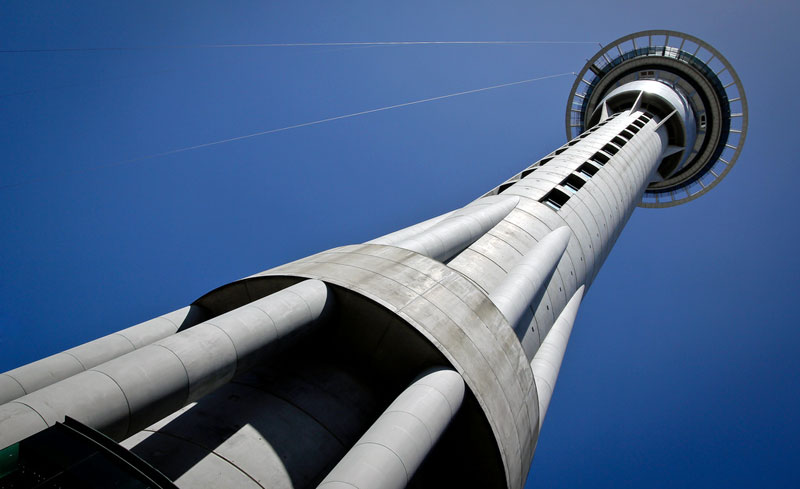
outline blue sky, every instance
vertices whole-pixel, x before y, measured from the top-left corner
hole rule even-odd
[[[572,78],[564,77],[437,101],[125,164],[118,162],[180,148],[354,112],[535,77],[579,70],[598,47],[593,44],[262,48],[200,49],[191,46],[231,43],[440,40],[553,40],[609,42],[631,32],[651,28],[678,29],[706,40],[727,56],[742,78],[750,103],[750,131],[742,156],[725,181],[701,199],[672,209],[637,209],[582,306],[538,447],[527,487],[795,487],[800,483],[798,370],[798,205],[794,186],[798,100],[790,95],[800,74],[792,53],[800,7],[796,2],[676,1],[663,4],[635,2],[228,2],[4,2],[0,9],[0,49],[152,47],[146,50],[0,53],[0,366],[3,371],[182,306],[219,285],[334,246],[359,242],[463,205],[564,142],[563,113]]]

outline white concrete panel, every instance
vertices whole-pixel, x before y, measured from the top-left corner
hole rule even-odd
[[[62,352],[9,371],[4,374],[12,378],[23,387],[26,393],[30,393],[63,379],[83,371],[84,367],[74,356]],[[0,400],[7,402],[16,398],[11,394],[19,391],[11,384],[7,384],[14,390],[0,392]]]
[[[401,489],[405,487],[459,408],[464,396],[464,382],[458,373],[449,369],[437,369],[422,376],[401,394],[386,410],[320,484],[319,488],[340,487],[343,483],[359,489]]]
[[[120,439],[126,435],[128,427],[129,406],[123,392],[114,380],[102,373],[93,371],[85,371],[26,395],[13,402],[0,407],[0,446],[7,446],[35,433],[42,429],[42,424],[30,416],[15,417],[13,410],[9,412],[5,408],[19,403],[27,405],[41,416],[49,426],[63,421],[65,416],[69,416],[100,431],[110,437]],[[12,432],[16,434],[13,439],[9,436]],[[15,426],[12,431],[8,426]]]
[[[181,325],[193,325],[199,314],[196,307],[188,306],[183,308],[67,350],[6,372],[20,386],[25,390],[21,393],[13,383],[0,382],[0,404],[4,404],[26,393],[30,393],[134,350],[175,333]]]
[[[132,434],[174,411],[178,407],[185,405],[189,392],[189,382],[185,368],[179,359],[170,351],[156,345],[151,345],[119,358],[112,360],[93,369],[106,375],[115,381],[124,394],[128,404],[129,416],[127,431],[125,436]]]

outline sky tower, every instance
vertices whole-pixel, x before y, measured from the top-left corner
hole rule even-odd
[[[567,103],[566,126],[569,142],[464,207],[362,244],[339,247],[221,286],[180,309],[0,375],[0,474],[0,487],[110,487],[112,482],[131,487],[344,488],[503,487],[522,488],[581,301],[635,207],[673,207],[706,193],[728,173],[741,151],[747,129],[747,102],[738,75],[719,52],[694,36],[662,30],[633,33],[602,48],[579,73]]]

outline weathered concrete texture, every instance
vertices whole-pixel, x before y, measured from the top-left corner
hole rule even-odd
[[[64,416],[70,416],[114,439],[122,439],[225,384],[236,374],[250,367],[255,360],[283,346],[290,336],[319,318],[328,305],[327,286],[319,281],[306,281],[201,324],[109,361],[0,406],[0,446],[5,447],[41,430],[43,424],[32,415],[22,415],[21,411],[34,413],[49,426],[64,420]]]
[[[458,411],[464,398],[464,381],[457,372],[443,367],[424,374],[400,394],[317,487],[327,489],[346,487],[361,489],[402,489],[408,484],[427,455]]]
[[[9,371],[0,375],[0,405],[6,403],[42,388],[159,340],[201,322],[204,318],[204,312],[197,306],[189,306],[122,330]]]
[[[531,364],[534,375],[539,396],[539,427],[541,428],[545,415],[551,399],[569,339],[580,304],[582,300],[585,286],[581,286],[575,293],[561,313],[539,348]]]
[[[286,275],[318,279],[347,289],[373,300],[406,321],[437,347],[463,378],[484,412],[490,425],[505,468],[507,487],[514,489],[522,488],[538,431],[538,403],[530,365],[513,330],[496,307],[480,289],[462,275],[439,262],[406,250],[389,246],[364,244],[337,248],[262,273],[257,276],[279,276]]]

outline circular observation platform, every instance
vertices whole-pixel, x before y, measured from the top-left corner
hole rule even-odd
[[[736,162],[744,143],[748,125],[748,113],[746,96],[740,80],[734,69],[721,53],[705,42],[691,35],[669,30],[647,30],[624,36],[604,47],[590,59],[579,73],[573,86],[568,100],[565,119],[567,138],[571,140],[598,123],[601,104],[608,102],[610,94],[624,85],[639,81],[658,82],[672,89],[688,102],[693,113],[696,137],[677,152],[663,159],[658,170],[661,180],[649,183],[639,206],[651,208],[670,207],[693,200],[707,192],[724,178]],[[664,119],[671,114],[660,112],[656,104],[644,107]],[[627,107],[620,106],[609,109],[618,111],[633,105],[628,102]]]

